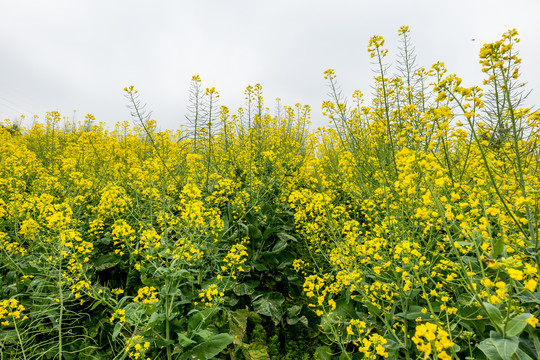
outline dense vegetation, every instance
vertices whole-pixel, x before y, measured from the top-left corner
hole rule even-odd
[[[340,92],[334,70],[325,71],[330,96],[321,109],[333,126],[309,131],[309,106],[282,107],[279,101],[274,115],[264,106],[261,85],[246,88],[246,106],[234,114],[216,105],[219,97],[215,88],[203,89],[199,76],[192,77],[189,127],[175,131],[158,131],[156,122],[146,113],[133,86],[124,89],[135,123],[120,123],[110,132],[89,113],[84,123],[61,123],[61,114],[52,111],[28,128],[14,128],[7,121],[0,132],[0,359],[452,359],[538,359],[540,303],[538,280],[540,261],[539,227],[540,193],[539,161],[540,113],[524,107],[516,47],[517,31],[506,32],[500,41],[482,46],[480,59],[486,78],[482,87],[462,87],[460,78],[448,74],[440,61],[428,69],[416,67],[407,26],[398,31],[402,47],[395,75],[389,73],[383,39],[375,35],[368,44],[375,71],[374,95],[370,105],[363,105],[363,93],[355,91],[349,104]]]

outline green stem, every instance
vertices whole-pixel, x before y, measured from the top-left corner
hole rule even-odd
[[[16,322],[14,317],[12,315],[12,318],[16,333],[17,333],[18,339],[21,347],[21,351],[25,360],[27,359],[24,350],[24,345],[23,345],[19,330],[18,329]]]

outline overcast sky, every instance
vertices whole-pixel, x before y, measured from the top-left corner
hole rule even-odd
[[[259,83],[263,86],[265,105],[273,109],[276,97],[280,97],[284,105],[307,104],[311,106],[314,126],[324,125],[320,109],[327,92],[323,71],[333,67],[345,94],[350,95],[356,88],[369,95],[373,75],[367,46],[370,36],[382,35],[390,52],[388,58],[392,63],[398,54],[398,28],[409,24],[419,66],[429,67],[437,61],[444,61],[449,71],[463,77],[465,86],[480,85],[483,78],[478,61],[478,52],[483,43],[497,41],[506,30],[516,28],[522,38],[518,48],[523,59],[522,77],[533,91],[528,102],[540,106],[540,0],[440,1],[365,0],[349,1],[304,1],[286,0],[256,1],[216,0],[170,1],[54,0],[16,1],[0,0],[0,119],[38,114],[42,119],[47,111],[56,110],[70,119],[76,109],[76,119],[83,120],[85,113],[91,113],[111,127],[118,121],[131,120],[122,89],[128,85],[135,85],[161,128],[175,128],[184,123],[191,75],[199,74],[205,87],[216,87],[221,96],[219,105],[227,105],[233,111],[244,104],[244,88]]]

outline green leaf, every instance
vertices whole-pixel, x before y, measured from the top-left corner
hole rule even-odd
[[[492,339],[489,338],[482,341],[482,342],[478,344],[478,348],[484,353],[487,359],[492,360],[503,360],[498,353],[498,352],[494,344]]]
[[[251,295],[254,293],[256,286],[260,283],[257,281],[247,281],[235,285],[233,288],[234,293],[239,296],[246,295]]]
[[[248,354],[250,360],[270,360],[270,357],[267,351],[266,345],[259,341],[255,342],[245,346],[245,348]]]
[[[200,337],[202,342],[209,341],[213,334],[213,332],[207,329],[200,329],[202,330],[194,331],[193,334]]]
[[[295,257],[291,252],[287,251],[284,252],[280,252],[277,257],[276,255],[276,261],[277,259],[279,263],[276,268],[281,270],[284,269],[289,266],[294,262],[295,258]]]
[[[183,347],[188,347],[188,346],[193,344],[197,342],[189,338],[185,335],[181,333],[177,333],[178,339],[179,344]]]
[[[249,224],[248,227],[249,234],[252,239],[257,240],[262,238],[263,237],[261,232],[260,229],[255,226],[251,224]]]
[[[184,353],[180,358],[186,360],[189,359],[196,359],[205,360],[212,359],[222,351],[230,344],[232,343],[233,339],[231,335],[224,333],[218,334],[211,337],[206,341],[196,346],[190,351]]]
[[[249,313],[249,311],[245,309],[240,309],[233,312],[229,312],[229,321],[230,333],[233,337],[233,341],[235,345],[240,345],[244,337],[247,326],[247,320]]]
[[[94,303],[90,309],[90,311],[94,310],[97,307],[102,304],[102,301],[101,300],[99,301],[94,302]]]
[[[122,328],[122,324],[121,322],[117,322],[115,326],[113,332],[112,337],[113,341],[119,334]]]
[[[519,348],[518,347],[516,354],[519,360],[535,360],[529,356],[529,355]],[[539,355],[540,357],[540,354]]]
[[[295,242],[299,241],[295,238],[295,237],[285,233],[281,232],[276,234],[279,239],[286,242],[290,241]]]
[[[267,266],[265,264],[261,263],[256,263],[252,266],[258,271],[265,271],[269,270]]]
[[[494,238],[493,246],[492,257],[495,259],[501,255],[503,253],[505,245],[504,238],[500,236],[495,239]]]
[[[386,342],[386,347],[391,350],[397,351],[405,348],[405,346],[400,344],[394,338],[389,336],[390,335],[387,335],[383,337],[386,339],[387,343]]]
[[[521,334],[528,324],[526,321],[532,315],[529,313],[523,313],[516,316],[510,320],[506,326],[506,336],[518,336]]]
[[[272,249],[270,253],[276,253],[280,251],[281,251],[287,247],[287,242],[282,240],[279,240],[274,246]]]
[[[535,350],[540,354],[540,338],[539,340],[538,336],[533,336],[533,341]]]
[[[163,323],[165,322],[166,316],[164,313],[161,313],[156,311],[152,313],[149,320],[148,321],[148,325],[146,326],[150,326],[153,327],[159,325],[157,324]]]
[[[314,355],[314,359],[319,360],[331,360],[332,354],[332,353],[331,349],[327,346],[319,346],[315,351]]]
[[[188,332],[191,332],[197,330],[197,328],[201,327],[205,327],[205,323],[208,323],[210,320],[209,316],[212,314],[212,310],[213,309],[209,308],[201,311],[197,311],[189,318],[188,323]]]
[[[113,267],[119,264],[121,260],[121,258],[114,254],[108,254],[100,256],[94,263],[94,266],[96,271],[102,271]]]
[[[518,349],[519,343],[519,338],[516,337],[502,338],[501,335],[494,331],[491,331],[490,338],[483,340],[478,346],[484,353],[488,359],[492,359],[497,360],[501,359],[505,360],[507,359],[511,359]]]
[[[428,320],[430,319],[430,315],[428,312],[424,313],[422,311],[423,307],[415,305],[411,305],[413,306],[410,306],[407,313],[401,312],[396,314],[395,316],[401,317],[406,319],[413,320],[420,318],[424,320]]]
[[[292,318],[298,316],[302,308],[302,305],[293,305],[287,309],[287,316]]]
[[[295,325],[299,322],[300,318],[296,317],[292,317],[294,318],[287,318],[286,322],[287,322],[288,325]]]
[[[365,307],[367,307],[369,313],[373,315],[378,316],[381,314],[381,310],[376,306],[370,302],[366,301],[364,304]]]
[[[519,344],[519,339],[516,337],[509,338],[503,338],[493,339],[493,342],[500,356],[504,359],[510,359],[516,352],[518,348]]]
[[[502,314],[499,309],[495,306],[489,303],[485,302],[483,302],[485,308],[491,321],[501,329],[503,328],[503,318]]]
[[[0,340],[5,344],[17,344],[18,342],[18,334],[16,331],[12,330],[8,330],[2,329],[2,332],[0,332]]]
[[[284,296],[280,293],[276,292],[271,292],[263,295],[256,299],[253,303],[254,311],[257,313],[268,316],[272,318],[277,325],[281,319],[282,315],[281,306],[285,300]]]
[[[325,332],[331,332],[331,324],[338,324],[343,323],[344,319],[353,318],[357,316],[353,303],[349,302],[345,299],[341,298],[336,301],[336,308],[321,319],[321,326]]]
[[[223,227],[224,231],[228,231],[229,229],[229,218],[227,214],[224,214],[223,219]]]
[[[262,237],[264,238],[262,239],[267,239],[279,229],[278,227],[268,227],[264,232]]]
[[[191,316],[188,322],[188,332],[190,332],[194,331],[203,320],[203,316],[201,312],[199,311],[197,312]]]

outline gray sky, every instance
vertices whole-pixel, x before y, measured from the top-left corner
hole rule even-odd
[[[221,96],[219,105],[227,105],[233,111],[244,104],[244,88],[261,82],[266,105],[274,110],[276,97],[280,97],[284,105],[307,104],[312,107],[312,120],[315,126],[324,125],[320,109],[327,92],[323,71],[330,67],[336,70],[338,81],[347,97],[357,88],[369,97],[373,77],[367,46],[370,36],[383,35],[389,50],[388,60],[393,63],[398,53],[398,28],[409,24],[418,64],[427,68],[437,61],[444,61],[450,73],[455,73],[464,79],[464,85],[480,85],[483,78],[478,61],[478,52],[483,43],[497,41],[506,30],[516,27],[522,40],[518,47],[522,59],[522,80],[527,81],[532,92],[528,102],[539,106],[540,76],[540,0],[441,1],[364,0],[350,1],[296,1],[292,0],[252,1],[223,0],[173,1],[52,0],[16,1],[0,0],[0,119],[38,114],[42,119],[47,111],[56,110],[71,118],[77,109],[76,119],[82,120],[87,112],[111,126],[118,121],[131,120],[122,89],[128,85],[135,84],[161,128],[175,128],[184,123],[191,75],[200,74],[205,88],[215,86]]]

